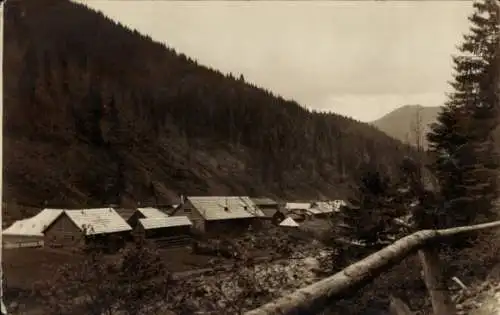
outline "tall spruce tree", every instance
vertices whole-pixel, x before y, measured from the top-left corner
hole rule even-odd
[[[450,83],[453,89],[446,104],[428,135],[429,150],[433,158],[432,167],[439,182],[442,196],[444,200],[438,222],[439,226],[451,226],[468,224],[493,217],[492,204],[497,195],[497,178],[498,160],[492,133],[498,124],[498,98],[497,91],[498,65],[497,52],[499,27],[498,22],[499,9],[494,0],[481,0],[473,2],[474,12],[469,18],[471,24],[470,33],[464,36],[464,42],[458,47],[460,53],[453,57],[455,68],[454,80]]]
[[[336,219],[341,223],[337,228],[340,236],[346,239],[355,240],[365,244],[372,249],[378,249],[392,242],[397,231],[398,227],[393,224],[393,220],[406,214],[395,200],[396,194],[396,185],[390,181],[388,176],[385,176],[376,170],[376,165],[363,166],[363,169],[358,186],[355,190],[353,198],[349,198],[349,206],[342,207],[338,217]]]
[[[398,191],[398,183],[391,181],[387,175],[377,171],[377,165],[366,163],[360,166],[361,170],[357,185],[353,190],[353,194],[348,203],[339,209],[332,218],[334,225],[334,231],[331,236],[331,243],[333,250],[330,259],[332,271],[334,272],[376,251],[389,244],[406,233],[396,221],[405,216],[408,212]]]

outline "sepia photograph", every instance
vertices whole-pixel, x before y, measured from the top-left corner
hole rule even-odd
[[[500,0],[350,0],[222,0],[7,0],[2,2],[2,63],[1,200],[1,315],[500,315]]]

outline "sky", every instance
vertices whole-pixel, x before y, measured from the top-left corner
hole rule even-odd
[[[445,101],[453,71],[451,55],[455,53],[469,27],[467,17],[472,11],[472,1],[293,1],[129,1],[87,0],[77,1],[102,12],[111,18],[189,56],[201,63],[226,73],[243,74],[246,80],[295,101],[308,108],[339,113],[363,121],[372,121],[403,105],[418,104],[425,106],[440,106]]]

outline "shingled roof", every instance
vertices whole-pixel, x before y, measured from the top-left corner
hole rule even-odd
[[[85,228],[86,235],[90,235],[111,233],[128,231],[133,230],[122,217],[112,208],[96,208],[94,209],[66,210],[64,212],[75,225],[83,231]]]
[[[192,224],[190,220],[185,216],[174,216],[170,217],[165,217],[163,218],[159,217],[145,218],[139,219],[140,223],[145,230],[148,230],[160,228],[164,228],[182,226],[191,226]]]
[[[40,236],[43,236],[43,233],[47,227],[53,223],[64,211],[60,209],[44,209],[36,215],[32,217],[26,219],[15,221],[11,226],[4,230],[3,230],[2,234],[7,235]]]
[[[297,227],[300,225],[296,222],[290,217],[288,217],[280,223],[279,226],[286,227]]]
[[[252,197],[251,200],[258,206],[276,206],[278,203],[274,200],[270,198],[266,197]]]
[[[257,217],[265,217],[264,213],[257,207],[249,197],[245,196],[230,196],[226,197],[222,196],[214,196],[204,197],[195,196],[186,198],[195,207],[205,220],[218,220],[237,219]]]

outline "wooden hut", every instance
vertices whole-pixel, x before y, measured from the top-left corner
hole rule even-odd
[[[123,241],[130,233],[132,229],[122,217],[112,208],[98,208],[96,209],[64,210],[62,214],[50,225],[46,228],[44,238],[45,246],[54,247],[60,247],[78,249],[85,245],[91,245],[99,247],[105,250],[113,251],[123,245]]]
[[[239,232],[244,231],[253,225],[258,226],[262,217],[264,217],[264,213],[246,196],[231,196],[225,197],[221,196],[199,197],[187,197],[181,205],[174,211],[173,216],[187,216],[193,224],[193,228],[198,232],[205,233],[218,233]]]
[[[139,219],[134,231],[138,236],[153,240],[158,244],[164,246],[186,244],[191,241],[191,230],[192,222],[185,216],[173,216],[169,217],[143,218]]]

